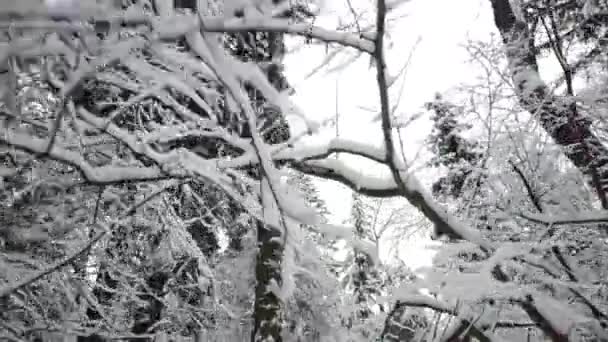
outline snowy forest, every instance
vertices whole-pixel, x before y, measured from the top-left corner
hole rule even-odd
[[[470,39],[464,48],[480,77],[448,94],[436,91],[415,114],[398,109],[409,98],[399,87],[407,77],[408,55],[399,56],[400,69],[386,62],[394,41],[401,37],[392,24],[407,20],[412,3],[426,0],[344,0],[344,10],[352,15],[339,26],[330,27],[319,20],[325,5],[338,0],[0,0],[0,341],[52,342],[167,341],[608,341],[608,121],[608,3],[604,0],[485,0],[496,33],[491,40]],[[325,56],[316,73],[337,70],[362,59],[373,77],[360,80],[375,91],[374,118],[366,129],[379,131],[379,145],[347,138],[342,134],[353,114],[338,111],[334,120],[320,121],[293,100],[297,90],[284,61],[308,46],[323,47]],[[430,265],[414,270],[402,256],[403,241],[428,235],[434,252]],[[347,220],[335,220],[321,188],[329,183],[341,185],[349,195]],[[411,146],[405,132],[425,120],[430,128],[422,146]],[[334,99],[316,100],[330,113]],[[325,140],[315,138],[320,131],[337,133]],[[360,11],[354,2],[365,3],[369,10]],[[415,148],[422,151],[417,158],[409,157]],[[549,59],[556,70],[546,72]]]

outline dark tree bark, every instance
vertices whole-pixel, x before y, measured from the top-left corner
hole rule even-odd
[[[506,52],[520,104],[538,120],[544,129],[563,150],[568,159],[582,172],[588,177],[588,181],[596,191],[604,208],[608,210],[608,202],[605,197],[605,190],[608,183],[608,149],[592,131],[591,124],[578,109],[573,99],[555,95],[540,78],[533,33],[529,28],[528,24],[517,18],[509,0],[490,0],[493,10],[495,24],[501,35],[506,48]]]
[[[266,341],[273,341],[278,342],[282,341],[282,328],[284,320],[283,314],[284,304],[281,299],[272,289],[279,289],[282,285],[281,265],[283,261],[284,241],[279,227],[275,227],[256,220],[255,226],[257,233],[258,254],[256,260],[255,276],[256,280],[254,310],[254,326],[251,336],[251,342]],[[270,134],[268,138],[272,143],[279,143],[288,140],[288,130],[286,123],[282,122],[278,131]],[[251,169],[252,178],[258,178],[263,187],[266,182],[261,177],[259,169]]]
[[[283,254],[283,247],[281,241],[281,233],[271,227],[267,227],[261,222],[257,222],[258,246],[259,250],[257,258],[255,271],[256,279],[254,314],[254,328],[251,337],[251,342],[264,341],[270,338],[274,341],[281,341],[282,313],[283,304],[277,294],[270,290],[270,285],[276,282],[278,286],[281,286],[281,270],[280,265]]]

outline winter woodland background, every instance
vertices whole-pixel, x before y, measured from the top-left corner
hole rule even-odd
[[[608,151],[607,102],[608,3],[603,0],[331,0],[0,0],[0,339],[10,341],[530,341],[608,341]]]

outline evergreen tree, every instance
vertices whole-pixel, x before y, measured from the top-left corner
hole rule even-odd
[[[369,287],[371,279],[371,274],[373,265],[368,255],[361,251],[355,248],[353,252],[354,261],[355,265],[354,272],[352,276],[352,281],[355,297],[355,303],[361,306],[356,318],[364,319],[368,318],[370,313],[369,308],[363,306],[369,301],[371,292]],[[372,227],[371,221],[369,217],[369,209],[359,194],[353,193],[353,202],[351,210],[351,221],[354,227],[357,239],[362,240],[369,239]]]
[[[462,108],[443,100],[441,94],[436,94],[434,101],[426,103],[426,108],[434,113],[431,118],[434,122],[433,131],[428,139],[428,143],[434,156],[431,161],[431,165],[435,167],[446,167],[448,170],[446,175],[442,177],[433,184],[432,189],[434,195],[448,197],[454,199],[460,198],[468,178],[479,164],[483,155],[477,151],[479,145],[462,137],[462,132],[472,127],[458,121],[458,117],[462,115]]]
[[[323,220],[327,221],[327,217],[329,214],[325,200],[322,199],[316,186],[313,181],[312,177],[301,172],[293,171],[293,177],[292,175],[293,182],[297,186],[301,193],[304,197],[306,203],[312,208],[314,208]]]
[[[307,341],[321,341],[328,336],[337,334],[336,328],[341,328],[336,320],[338,313],[339,281],[332,272],[335,271],[333,253],[336,253],[335,241],[329,239],[319,232],[318,227],[311,226],[306,224],[299,224],[301,236],[299,243],[302,247],[298,250],[295,258],[296,266],[310,271],[309,275],[295,277],[295,292],[286,305],[288,331],[289,336],[288,340]],[[329,211],[324,200],[320,195],[312,177],[294,170],[289,170],[287,184],[290,190],[297,191],[294,195],[300,197],[309,209],[314,209],[322,222],[327,224]]]
[[[355,330],[352,332],[362,334],[364,338],[369,338],[371,333],[367,328],[359,329],[371,318],[372,314],[371,308],[375,303],[374,297],[380,294],[378,287],[378,276],[372,258],[365,252],[354,246],[350,252],[347,258],[345,279],[346,283],[346,291],[353,294],[354,312],[346,319],[345,323],[348,328]],[[373,224],[371,216],[372,210],[370,206],[360,194],[353,192],[352,196],[351,213],[347,223],[353,226],[355,239],[368,242],[373,241]]]
[[[343,324],[350,329],[351,338],[357,339],[362,337],[368,341],[376,335],[387,341],[392,341],[396,337],[400,340],[407,341],[412,340],[416,334],[411,331],[427,326],[424,314],[414,308],[406,309],[402,304],[390,311],[386,309],[384,303],[378,302],[377,298],[387,294],[413,279],[413,274],[404,264],[396,265],[379,263],[375,264],[368,252],[355,247],[350,250],[342,270],[345,286],[345,295],[354,309],[344,319]],[[353,227],[355,238],[361,242],[370,243],[381,249],[381,239],[386,230],[398,225],[400,220],[396,217],[400,214],[394,212],[395,208],[387,205],[385,201],[367,197],[353,192],[352,198],[351,211],[347,224]],[[383,323],[385,328],[380,329]]]
[[[322,199],[316,186],[313,182],[313,178],[310,176],[295,170],[289,170],[289,179],[287,183],[289,186],[294,188],[302,198],[307,206],[315,211],[323,223],[327,223],[329,212],[325,200]],[[332,241],[327,240],[318,232],[318,228],[302,224],[302,228],[307,232],[308,237],[309,237],[318,244],[321,250],[327,249],[332,250]]]
[[[462,200],[472,201],[476,198],[465,197],[466,189],[473,189],[478,190],[483,180],[483,174],[476,172],[481,166],[483,155],[479,150],[479,144],[468,140],[461,135],[472,126],[464,124],[459,121],[463,113],[463,108],[444,100],[441,95],[437,94],[434,100],[426,104],[426,108],[434,113],[431,118],[434,122],[433,131],[427,141],[434,156],[429,164],[434,167],[443,167],[447,169],[446,174],[433,183],[432,192],[435,197],[446,202],[456,202],[455,208],[458,213],[463,207]],[[444,235],[451,239],[458,238],[435,227],[434,237],[438,238]],[[481,221],[485,221],[484,214],[481,214]]]

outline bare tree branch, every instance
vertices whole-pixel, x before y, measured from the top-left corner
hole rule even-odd
[[[515,172],[519,177],[524,185],[524,187],[532,203],[537,210],[542,214],[543,210],[539,199],[531,184],[525,176],[523,172],[513,161],[509,160],[509,162]]]
[[[421,187],[418,181],[413,175],[409,175],[407,183],[403,180],[402,175],[397,165],[401,164],[397,158],[393,136],[391,109],[389,102],[386,62],[384,55],[384,40],[386,13],[387,9],[384,1],[378,0],[376,22],[377,28],[376,45],[374,55],[377,72],[376,76],[380,99],[381,107],[382,129],[384,137],[386,152],[386,162],[390,169],[394,180],[403,195],[416,207],[420,210],[443,232],[449,232],[454,236],[458,236],[476,244],[486,251],[491,251],[494,247],[482,237],[480,233],[466,226],[437,205]]]
[[[43,277],[52,273],[63,267],[64,267],[72,263],[82,255],[88,251],[93,245],[99,241],[106,235],[107,231],[105,230],[96,235],[96,236],[74,253],[63,260],[52,265],[48,267],[44,270],[26,278],[20,281],[15,284],[6,286],[0,289],[0,298],[7,296],[16,291],[35,282]]]

